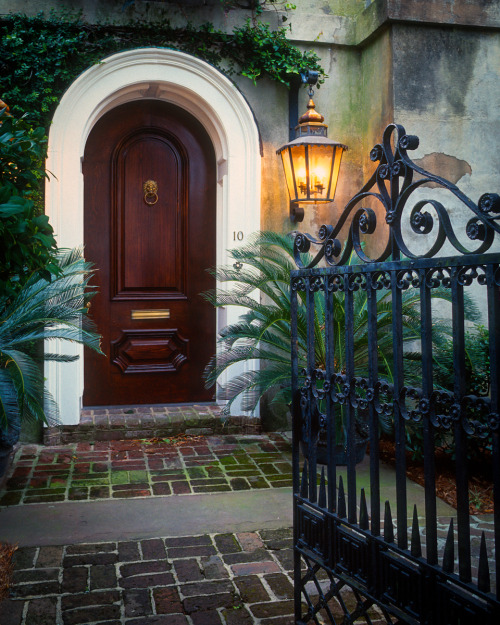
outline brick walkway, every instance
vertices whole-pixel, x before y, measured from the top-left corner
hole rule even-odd
[[[291,530],[264,530],[259,532],[192,536],[183,538],[161,538],[139,541],[113,542],[47,547],[28,547],[19,549],[15,555],[15,570],[11,598],[0,605],[0,622],[4,625],[70,625],[94,623],[113,625],[242,625],[254,623],[265,625],[289,625],[293,622],[292,549]]]
[[[22,547],[15,553],[15,570],[10,599],[0,604],[0,625],[289,625],[293,624],[291,529],[268,529],[223,533],[201,527],[192,536],[172,535],[142,540],[125,540],[118,525],[108,541],[52,546]],[[239,491],[271,491],[291,485],[290,443],[287,437],[279,434],[215,435],[207,420],[214,416],[208,411],[199,419],[183,416],[181,430],[147,430],[148,415],[137,431],[137,413],[122,416],[122,434],[128,440],[104,440],[92,442],[74,442],[48,447],[31,445],[19,448],[8,480],[0,496],[0,504],[29,515],[35,504],[47,504],[46,509],[61,502],[91,506],[100,500],[106,505],[126,499],[155,499],[181,496],[181,501],[195,501],[183,497]],[[92,415],[92,435],[119,430],[115,414]],[[491,520],[480,517],[472,520],[472,549],[478,550],[480,530],[491,533]],[[449,518],[443,518],[439,533],[440,543],[444,544]],[[166,410],[161,418],[163,427],[173,427]],[[147,440],[132,438],[145,432],[160,435]],[[386,622],[375,612],[371,617],[373,624]],[[342,609],[338,606],[339,623],[343,620]],[[71,439],[75,430],[68,430],[64,433]]]
[[[14,556],[15,571],[10,597],[0,605],[0,625],[70,625],[96,623],[110,625],[236,625],[240,624],[287,625],[293,622],[291,528],[281,530],[166,537],[135,541],[125,540],[59,546],[21,547]],[[32,504],[51,504],[109,499],[164,497],[262,489],[274,489],[291,485],[290,442],[283,435],[202,435],[211,432],[208,421],[212,414],[176,417],[170,439],[165,428],[173,426],[171,416],[166,412],[154,422],[156,430],[147,430],[148,418],[138,424],[136,413],[122,417],[122,431],[126,419],[125,435],[163,434],[164,438],[78,442],[48,447],[27,444],[17,451],[10,475],[0,496],[0,506],[25,507],[28,515]],[[115,414],[92,415],[93,435],[107,431],[118,423]],[[63,434],[71,440],[74,430],[68,428]]]
[[[16,453],[13,471],[0,495],[0,506],[22,505],[26,504],[123,498],[166,496],[174,494],[198,494],[291,486],[290,442],[279,433],[266,436],[191,436],[179,435],[171,439],[136,440],[122,441],[115,440],[92,443],[76,443],[56,447],[24,446]]]

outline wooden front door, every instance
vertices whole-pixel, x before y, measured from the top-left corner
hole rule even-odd
[[[215,265],[216,216],[215,203],[216,170],[214,150],[206,131],[196,119],[178,107],[154,100],[141,100],[119,106],[102,117],[94,127],[87,141],[83,163],[85,212],[84,223],[85,256],[98,269],[95,280],[100,292],[92,301],[90,312],[103,338],[102,345],[105,357],[85,351],[83,405],[146,404],[209,401],[214,391],[203,388],[202,371],[215,350],[215,310],[199,294],[214,287],[214,280],[206,270]]]

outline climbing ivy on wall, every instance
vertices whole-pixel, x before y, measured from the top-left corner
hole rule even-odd
[[[301,51],[288,40],[286,27],[272,30],[268,24],[250,21],[228,33],[218,30],[210,23],[195,26],[189,23],[181,28],[172,26],[168,18],[161,22],[124,26],[86,24],[79,16],[68,17],[52,13],[47,16],[40,14],[35,17],[12,15],[3,17],[0,23],[0,72],[1,98],[10,105],[12,112],[18,115],[28,112],[30,121],[48,127],[56,107],[65,90],[78,75],[105,57],[120,51],[141,47],[165,47],[178,49],[202,58],[230,76],[237,74],[247,77],[254,82],[266,76],[287,86],[293,76],[308,68],[319,71],[322,82],[324,71],[315,52]]]

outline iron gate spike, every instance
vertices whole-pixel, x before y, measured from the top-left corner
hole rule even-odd
[[[422,555],[421,543],[419,527],[417,508],[416,504],[414,504],[413,517],[412,529],[411,544],[411,555],[415,557],[420,558]]]
[[[384,541],[387,543],[394,543],[394,533],[392,517],[390,503],[387,499],[385,503],[384,526]]]
[[[488,562],[488,558],[486,546],[485,534],[483,530],[481,537],[478,571],[478,587],[480,591],[486,592],[490,592],[490,576]]]
[[[347,515],[345,495],[343,481],[342,476],[339,476],[338,499],[338,516],[341,518],[345,518]]]
[[[365,494],[365,489],[361,487],[360,504],[360,512],[359,525],[361,529],[365,530],[369,530],[369,519],[368,515],[367,504]]]
[[[442,568],[444,572],[449,573],[454,573],[454,537],[453,520],[451,518],[444,550]]]

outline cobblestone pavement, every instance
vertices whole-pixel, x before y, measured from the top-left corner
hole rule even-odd
[[[6,506],[69,501],[80,501],[113,498],[127,498],[209,493],[291,486],[290,442],[280,434],[247,436],[180,436],[171,439],[133,440],[115,440],[90,443],[75,443],[53,447],[29,445],[21,447],[16,454],[10,476],[0,494],[0,506]]]
[[[10,598],[0,605],[0,624],[5,625],[71,625],[96,623],[110,625],[242,625],[253,623],[263,625],[289,625],[293,622],[292,547],[291,529],[152,539],[139,541],[113,542],[45,547],[22,547],[14,555],[15,570]]]

